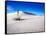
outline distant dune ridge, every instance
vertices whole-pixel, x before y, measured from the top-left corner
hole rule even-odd
[[[25,14],[32,15],[36,15],[36,14],[25,12],[24,11]]]
[[[18,21],[12,19],[17,18],[17,14],[16,13],[12,13],[10,14],[11,13],[7,14],[7,33],[18,33],[31,32],[44,32],[44,16],[36,16],[35,14],[24,12],[24,14],[21,10],[19,13],[21,19],[25,19],[27,20],[19,21]],[[31,15],[28,15],[29,14]]]

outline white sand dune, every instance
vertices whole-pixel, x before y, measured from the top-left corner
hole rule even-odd
[[[41,16],[29,15],[24,14],[24,13],[20,15],[21,19],[25,19],[26,20],[18,21],[17,21],[13,19],[17,17],[15,14],[15,13],[11,14],[7,14],[7,33],[18,33],[31,32],[44,32],[44,16]]]

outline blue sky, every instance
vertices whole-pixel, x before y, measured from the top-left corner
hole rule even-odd
[[[20,11],[33,13],[37,15],[44,15],[45,10],[44,9],[44,5],[45,7],[44,3],[32,2],[25,2],[13,1],[7,1],[7,13],[13,13],[18,10]]]

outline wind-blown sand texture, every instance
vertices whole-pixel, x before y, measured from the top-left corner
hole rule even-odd
[[[21,19],[26,19],[24,20],[17,21],[13,19],[17,17],[14,12],[13,14],[12,14],[7,14],[7,33],[18,33],[31,32],[44,32],[44,16],[40,16],[30,15],[22,14],[20,15]]]

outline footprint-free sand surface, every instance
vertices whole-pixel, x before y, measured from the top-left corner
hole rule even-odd
[[[26,19],[24,20],[17,21],[13,19],[17,17],[15,14],[7,14],[7,33],[18,33],[31,32],[44,32],[44,16],[39,16],[31,15],[21,14],[20,17],[22,19]]]

